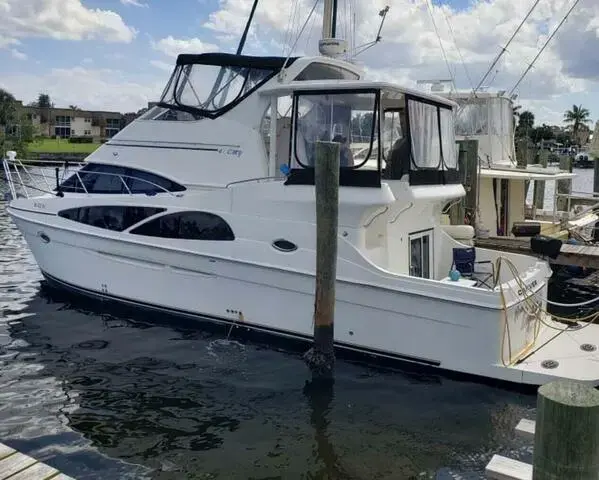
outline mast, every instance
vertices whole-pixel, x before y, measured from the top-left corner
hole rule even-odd
[[[334,57],[347,52],[347,43],[345,40],[336,38],[338,0],[324,0],[323,22],[322,31],[322,37],[319,43],[319,50],[322,55],[327,56]]]
[[[324,0],[323,23],[322,36],[322,40],[330,39],[335,38],[336,30],[336,20],[337,0]]]

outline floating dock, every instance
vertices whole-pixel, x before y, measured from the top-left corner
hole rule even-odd
[[[595,269],[599,269],[599,246],[578,245],[562,243],[559,255],[555,259],[551,258],[546,259],[551,263],[561,265],[573,265]],[[474,243],[476,247],[484,248],[536,256],[543,258],[543,256],[532,251],[529,237],[489,237],[487,238],[476,238]]]
[[[12,448],[0,443],[0,480],[76,480],[71,477],[65,475],[53,468],[30,457],[19,452]]]

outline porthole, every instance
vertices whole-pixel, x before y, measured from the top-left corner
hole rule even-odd
[[[43,232],[38,232],[38,235],[40,238],[44,243],[48,243],[50,242],[50,238]]]
[[[292,242],[289,241],[284,239],[278,239],[274,241],[273,240],[272,246],[276,249],[283,252],[291,252],[297,250],[297,245]]]

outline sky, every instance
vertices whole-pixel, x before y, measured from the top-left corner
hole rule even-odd
[[[235,52],[253,0],[0,0],[0,86],[27,103],[35,100],[39,92],[48,93],[57,107],[76,105],[84,109],[136,111],[159,98],[179,53],[199,53],[211,51]],[[419,79],[454,79],[457,89],[467,89],[477,85],[536,0],[339,0],[338,33],[357,46],[374,40],[380,22],[379,11],[389,4],[390,9],[381,34],[382,41],[353,59],[364,69],[367,78],[413,87]],[[516,90],[518,104],[534,112],[537,123],[562,124],[564,111],[576,104],[588,108],[594,122],[599,115],[599,0],[578,0],[577,5]],[[295,43],[293,55],[316,54],[322,19],[322,0],[315,5],[315,0],[260,0],[244,53],[256,55],[286,55]],[[541,0],[488,77],[484,85],[494,89],[511,91],[539,50],[576,0]]]

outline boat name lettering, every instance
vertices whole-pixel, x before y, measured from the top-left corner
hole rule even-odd
[[[44,203],[38,202],[34,202],[34,208],[44,209],[46,208],[46,204]]]
[[[527,284],[527,288],[523,288],[518,290],[517,294],[519,295],[517,296],[523,295],[525,290],[527,289],[531,289],[537,286],[537,280],[533,280],[528,286]]]
[[[217,153],[233,156],[240,157],[242,153],[242,149],[230,148],[219,148]]]

